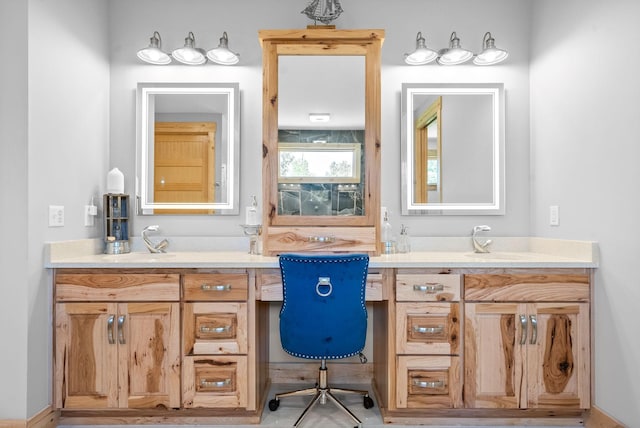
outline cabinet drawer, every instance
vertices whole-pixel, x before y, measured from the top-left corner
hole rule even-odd
[[[464,276],[465,290],[465,299],[471,301],[588,301],[590,293],[590,279],[588,275],[550,274],[471,274]]]
[[[178,301],[180,297],[179,274],[131,274],[109,273],[90,274],[70,273],[57,273],[55,280],[56,285],[55,296],[56,301],[143,301],[147,300],[160,301]]]
[[[247,303],[233,302],[212,303],[204,302],[202,303],[185,303],[183,313],[183,331],[184,351],[185,355],[222,354],[247,354]]]
[[[183,278],[184,296],[185,300],[190,301],[242,301],[247,300],[248,292],[248,275],[245,273],[233,274],[215,273],[217,274],[185,274]]]
[[[204,407],[209,408],[246,408],[248,391],[247,372],[247,356],[189,356],[184,358],[183,375],[183,407],[188,408]]]
[[[396,277],[396,301],[458,301],[460,298],[460,275],[456,274],[411,274],[399,273]]]
[[[376,227],[330,227],[311,227],[301,226],[299,227],[269,227],[263,237],[269,255],[275,255],[287,252],[314,252],[343,251],[369,253],[377,252],[376,243]],[[310,218],[303,216],[299,216],[300,222],[308,222]],[[295,216],[288,216],[287,221],[293,220]],[[334,217],[337,222],[342,220],[338,217]]]
[[[398,328],[396,339],[396,349],[398,354],[455,354],[459,353],[460,335],[459,303],[419,303],[398,303],[396,307],[396,324]]]
[[[461,377],[460,358],[456,356],[399,356],[397,372],[397,408],[401,409],[408,408],[462,408],[462,398],[461,389],[462,381]]]
[[[259,274],[256,278],[258,293],[257,299],[263,301],[283,301],[283,291],[282,278],[279,270],[266,270]],[[381,273],[374,273],[368,272],[366,280],[365,300],[370,301],[383,301],[383,279]]]

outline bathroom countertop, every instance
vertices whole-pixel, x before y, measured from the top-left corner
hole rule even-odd
[[[496,251],[484,254],[479,254],[456,246],[456,238],[439,238],[435,245],[443,251],[433,249],[434,243],[418,243],[419,249],[405,254],[396,254],[375,256],[370,258],[370,267],[377,268],[598,268],[597,244],[589,241],[556,240],[537,238],[522,238],[518,241],[497,246]],[[203,249],[183,251],[178,249],[164,253],[153,254],[141,249],[136,250],[134,244],[132,253],[113,255],[99,253],[100,245],[93,240],[84,240],[48,244],[45,264],[45,268],[278,268],[278,258],[251,254],[241,250],[224,251],[208,249]]]

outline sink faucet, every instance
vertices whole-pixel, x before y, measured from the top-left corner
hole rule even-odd
[[[146,246],[151,253],[160,253],[160,252],[164,253],[170,242],[166,239],[164,239],[155,245],[147,236],[147,232],[155,232],[159,230],[159,225],[152,225],[144,228],[141,235],[144,242]]]
[[[489,251],[488,247],[493,241],[489,239],[484,242],[478,241],[477,236],[477,232],[482,232],[491,231],[490,227],[486,225],[481,225],[473,227],[472,239],[473,247],[475,253],[488,253]]]

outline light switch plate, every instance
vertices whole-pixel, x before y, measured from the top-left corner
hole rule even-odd
[[[549,222],[550,226],[559,226],[559,206],[555,205],[551,205],[553,206],[550,206],[549,215]]]
[[[50,205],[49,208],[49,221],[48,223],[49,227],[60,227],[64,226],[64,206]]]

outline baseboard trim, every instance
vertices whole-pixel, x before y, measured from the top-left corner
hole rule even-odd
[[[54,428],[57,426],[59,413],[54,411],[51,406],[48,406],[27,420],[20,420],[16,419],[12,420],[0,420],[0,428]]]
[[[626,426],[609,415],[596,406],[592,406],[589,412],[586,413],[585,418],[585,428],[626,428]]]

